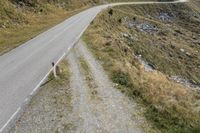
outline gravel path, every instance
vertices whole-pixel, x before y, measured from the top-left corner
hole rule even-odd
[[[80,95],[84,95],[81,102],[82,105],[78,107],[83,109],[79,110],[82,111],[86,111],[84,112],[79,112],[86,115],[82,115],[82,116],[84,123],[83,127],[82,125],[83,132],[100,133],[138,133],[143,131],[138,127],[137,123],[140,123],[140,120],[135,113],[137,112],[136,109],[136,104],[131,101],[115,88],[114,88],[112,83],[109,80],[100,64],[98,63],[92,55],[87,49],[82,41],[80,41],[78,45],[76,47],[76,52],[79,56],[84,58],[88,65],[93,77],[93,79],[97,86],[96,88],[91,88],[97,90],[98,100],[88,100],[89,98],[89,90],[87,91],[88,87],[81,85],[83,83],[79,83],[80,85],[79,91]],[[77,75],[77,82],[75,83],[82,82],[81,73],[78,73],[81,75]],[[76,64],[73,64],[74,69],[76,68]],[[73,59],[73,61],[75,60],[77,59]]]

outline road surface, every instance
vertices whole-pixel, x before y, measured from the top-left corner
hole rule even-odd
[[[99,6],[94,7],[84,11],[68,19],[47,31],[39,35],[33,39],[29,41],[15,49],[1,56],[0,57],[0,133],[7,132],[9,128],[15,121],[15,120],[23,110],[24,105],[28,103],[31,98],[35,93],[52,69],[52,61],[58,63],[70,50],[79,39],[83,33],[97,14],[107,7],[112,6],[130,4],[150,4],[163,3],[161,2],[131,2],[127,3],[118,3]],[[174,2],[165,2],[165,3],[170,3],[185,2],[185,0],[182,0]]]

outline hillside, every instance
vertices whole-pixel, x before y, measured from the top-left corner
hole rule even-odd
[[[200,83],[200,51],[200,7],[200,2],[193,1],[185,4],[151,5],[139,5],[115,7],[103,12],[97,18],[89,28],[85,34],[84,39],[88,44],[88,46],[93,52],[97,59],[101,62],[115,84],[122,92],[145,106],[146,110],[144,114],[148,120],[152,122],[155,127],[161,130],[161,132],[184,133],[196,133],[200,131],[199,127],[200,119],[200,97],[199,93]]]

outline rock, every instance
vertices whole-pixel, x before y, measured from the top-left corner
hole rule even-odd
[[[192,38],[192,39],[197,40],[197,37],[193,35]]]
[[[122,19],[117,21],[119,22],[120,20],[120,22],[129,28],[135,28],[135,27],[137,24],[136,17],[131,18],[127,17],[123,17],[125,18],[120,18]]]
[[[126,38],[128,38],[130,36],[126,33],[122,33],[122,36]]]
[[[158,18],[162,21],[166,22],[170,22],[173,21],[173,20],[175,16],[174,14],[166,12],[163,12],[159,13],[159,14]]]
[[[185,50],[181,48],[180,50],[181,52],[185,52]]]
[[[191,54],[188,52],[186,52],[186,55],[190,57],[191,57]]]
[[[171,51],[169,54],[170,57],[173,57],[173,53]]]
[[[183,84],[183,85],[196,90],[200,90],[200,85],[198,84],[193,80],[186,79],[182,77],[178,76],[172,76],[169,78],[177,82],[178,83]]]
[[[200,18],[200,13],[194,12],[190,12],[190,15],[196,18]]]
[[[147,23],[142,23],[138,25],[137,26],[137,27],[140,31],[150,33],[154,33],[158,31],[158,28],[155,26],[151,24]]]
[[[131,22],[128,22],[128,27],[131,28],[135,26],[135,24]]]
[[[137,55],[136,58],[136,60],[137,58],[139,62],[143,65],[144,69],[144,70],[149,72],[150,71],[154,71],[155,70],[155,66],[152,64],[147,62],[142,59],[142,55]]]
[[[131,34],[127,33],[121,33],[123,37],[129,39],[131,41],[138,40],[134,38]]]
[[[7,27],[5,25],[1,25],[0,27],[5,29]]]
[[[114,87],[118,87],[120,85],[116,83],[115,85],[114,83]]]
[[[18,5],[21,6],[25,6],[25,3],[21,1],[19,1]]]

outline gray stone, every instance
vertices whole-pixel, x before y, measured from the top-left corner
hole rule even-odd
[[[192,89],[196,90],[200,90],[200,85],[198,84],[193,80],[186,79],[180,76],[171,76],[170,79],[174,80],[174,81],[183,85]]]
[[[191,57],[191,54],[188,52],[186,52],[186,55],[190,57]]]
[[[185,50],[181,48],[180,50],[181,52],[185,52]]]
[[[121,35],[125,38],[129,39],[131,41],[138,40],[131,35],[132,34],[126,33],[121,33]]]
[[[175,16],[174,14],[166,12],[163,12],[159,13],[159,14],[158,18],[162,21],[166,22],[170,22],[173,21],[173,20]]]
[[[154,71],[155,69],[154,65],[147,62],[142,59],[142,55],[138,55],[137,54],[136,59],[138,59],[138,60],[143,66],[145,71],[149,72],[150,71]]]
[[[137,27],[140,31],[150,33],[154,33],[158,31],[158,28],[155,26],[151,24],[147,23],[142,23],[138,25],[137,26]]]
[[[122,36],[126,38],[128,38],[130,36],[126,33],[122,33]]]

